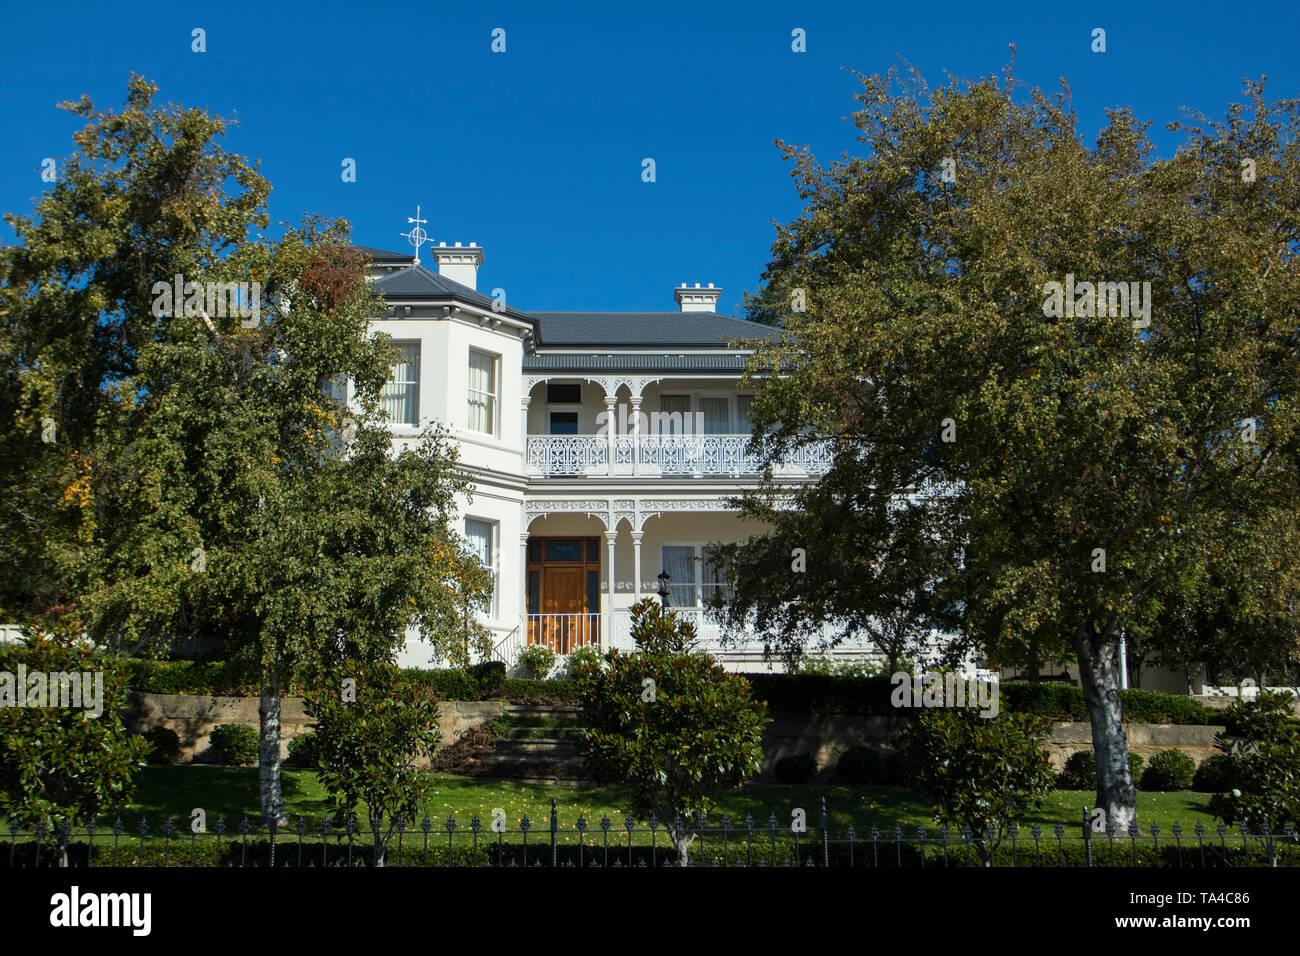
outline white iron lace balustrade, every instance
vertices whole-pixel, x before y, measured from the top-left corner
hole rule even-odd
[[[614,440],[614,470],[616,474],[666,475],[758,475],[762,470],[764,457],[748,450],[751,435],[649,435],[640,437],[638,455],[635,438],[617,435]],[[546,476],[609,475],[609,439],[607,435],[581,436],[548,436],[530,435],[527,440],[527,463],[530,473]],[[821,475],[829,470],[834,455],[832,442],[818,441],[793,447],[787,451],[778,467],[779,473]]]
[[[529,436],[527,442],[527,463],[529,470],[546,475],[581,475],[591,473],[608,474],[608,438],[603,435],[569,435],[565,436]]]

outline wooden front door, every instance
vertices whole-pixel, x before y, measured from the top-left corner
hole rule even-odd
[[[599,642],[599,562],[598,539],[533,539],[529,541],[528,584],[529,623],[527,641],[545,645],[558,654],[568,654],[577,647]],[[594,600],[597,606],[587,606]]]

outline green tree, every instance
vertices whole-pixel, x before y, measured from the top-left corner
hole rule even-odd
[[[0,607],[18,620],[51,620],[74,606],[95,642],[128,653],[161,654],[194,637],[218,637],[228,658],[246,663],[261,684],[260,783],[263,818],[285,820],[280,783],[280,695],[299,670],[349,658],[387,660],[416,625],[436,655],[457,659],[486,647],[486,633],[462,618],[486,599],[491,581],[451,526],[456,495],[470,490],[443,432],[431,426],[419,442],[394,456],[377,400],[397,354],[383,336],[368,336],[369,321],[380,309],[365,280],[366,259],[349,245],[346,224],[311,218],[274,240],[264,237],[268,184],[251,162],[219,148],[227,123],[200,110],[154,105],[155,86],[133,76],[125,110],[98,113],[88,99],[64,107],[87,120],[55,186],[39,201],[34,219],[9,216],[20,244],[0,250],[5,317],[0,397],[5,494],[0,521]],[[204,295],[189,299],[189,282],[247,282],[249,315],[215,313]],[[157,294],[179,275],[186,284],[184,308],[179,313]],[[333,386],[347,382],[347,404]]]
[[[132,773],[143,765],[149,747],[143,737],[128,734],[121,714],[127,703],[127,674],[124,666],[76,639],[70,620],[48,631],[26,630],[26,644],[0,644],[0,814],[27,828],[43,822],[53,830],[64,822],[78,828],[97,816],[101,821],[124,809],[132,793]],[[18,675],[24,674],[27,686],[18,686]],[[40,689],[31,679],[40,673]]]
[[[384,866],[387,845],[397,830],[398,820],[411,827],[434,787],[434,781],[417,763],[432,756],[440,737],[437,698],[428,690],[401,680],[400,673],[392,664],[349,663],[334,671],[334,679],[310,695],[305,709],[316,720],[313,737],[320,781],[330,793],[339,818],[345,819],[364,803],[374,848],[374,866]]]
[[[638,648],[632,655],[610,649],[602,662],[582,660],[575,669],[582,696],[582,718],[587,729],[579,747],[594,775],[601,781],[628,783],[635,789],[635,809],[667,823],[687,814],[697,820],[715,806],[717,796],[740,785],[758,772],[762,757],[760,741],[767,705],[752,698],[750,684],[742,677],[728,673],[708,655],[689,650],[695,637],[694,626],[647,597],[633,606],[631,634]],[[684,828],[671,832],[680,865],[689,865],[689,848],[694,839]]]
[[[1148,624],[1169,596],[1207,585],[1210,569],[1231,563],[1259,583],[1255,596],[1281,615],[1280,546],[1272,531],[1297,500],[1300,405],[1299,271],[1295,254],[1300,212],[1296,101],[1267,102],[1258,83],[1221,123],[1195,114],[1172,128],[1184,141],[1173,156],[1155,159],[1143,125],[1126,109],[1112,110],[1092,147],[1082,141],[1067,89],[1018,93],[1009,67],[1005,75],[930,89],[917,74],[863,77],[855,121],[867,153],[822,168],[810,153],[782,143],[807,207],[797,220],[779,228],[766,278],[782,295],[802,289],[808,311],[786,313],[778,340],[758,346],[748,380],[762,385],[752,410],[768,457],[824,436],[834,443],[834,467],[816,487],[791,491],[784,506],[771,485],[751,497],[743,513],[772,521],[773,531],[726,552],[738,585],[728,622],[735,627],[777,595],[793,608],[784,618],[755,617],[773,640],[799,641],[799,620],[814,622],[845,600],[875,614],[873,565],[901,542],[936,580],[933,607],[960,615],[959,637],[991,660],[1072,657],[1079,664],[1098,766],[1098,803],[1122,831],[1137,811],[1120,708],[1117,647],[1126,626]],[[789,550],[806,542],[809,574],[790,574]],[[1099,283],[1137,283],[1126,315],[1118,284],[1095,296]],[[1069,312],[1060,300],[1077,280]]]

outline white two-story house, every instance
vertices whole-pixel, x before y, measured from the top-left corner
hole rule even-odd
[[[768,668],[759,645],[722,648],[702,609],[710,593],[727,585],[703,555],[711,542],[742,540],[762,529],[742,521],[726,499],[758,480],[759,461],[748,454],[750,393],[738,387],[748,353],[727,343],[772,334],[769,327],[716,313],[721,289],[697,284],[673,288],[676,309],[659,312],[560,312],[517,308],[477,275],[485,257],[481,246],[455,244],[426,247],[427,266],[410,255],[361,247],[372,258],[371,275],[389,310],[372,327],[389,335],[404,355],[382,397],[398,447],[436,419],[450,431],[474,483],[473,501],[461,502],[463,533],[495,576],[495,594],[485,622],[496,635],[496,658],[511,664],[522,646],[540,641],[561,655],[583,645],[630,647],[628,609],[637,599],[658,593],[666,573],[670,607],[694,619],[704,643],[734,669]],[[777,472],[782,481],[805,482],[826,471],[830,449],[815,445],[801,451]],[[400,664],[430,666],[428,646],[411,639]],[[862,656],[867,646],[838,648],[840,655]]]

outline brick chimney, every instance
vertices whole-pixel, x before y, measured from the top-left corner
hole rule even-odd
[[[471,241],[467,247],[458,242],[449,247],[444,241],[432,249],[434,259],[438,266],[439,274],[468,288],[476,290],[476,276],[477,270],[484,260],[483,250]]]
[[[704,288],[697,282],[692,289],[684,283],[675,289],[674,298],[679,305],[681,312],[716,312],[716,306],[721,294],[721,288],[715,288],[711,282]]]

